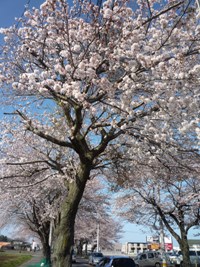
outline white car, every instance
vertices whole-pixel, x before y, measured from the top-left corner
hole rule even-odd
[[[199,266],[200,264],[200,251],[192,250],[190,250],[189,253],[189,255],[191,263],[192,264],[196,266]],[[181,260],[180,265],[182,267],[183,265],[183,257],[181,251],[180,251],[177,253],[181,256],[179,256]]]
[[[134,260],[136,264],[136,267],[162,267],[164,262],[169,267],[174,267],[174,265],[170,260],[169,256],[166,253],[158,251],[148,251],[141,253],[136,257],[135,256]]]
[[[179,254],[177,252],[171,251],[170,252],[166,252],[168,255],[171,261],[171,262],[175,264],[175,266],[180,266],[181,262],[181,258]]]

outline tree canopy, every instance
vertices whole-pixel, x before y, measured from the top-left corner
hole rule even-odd
[[[67,192],[57,215],[56,236],[52,261],[54,266],[70,266],[70,257],[74,236],[74,226],[76,214],[87,182],[92,176],[102,173],[109,178],[114,166],[118,165],[121,158],[137,163],[138,159],[146,164],[153,165],[158,158],[155,154],[164,155],[179,167],[183,163],[177,162],[180,150],[188,154],[199,153],[199,69],[199,30],[198,15],[193,1],[138,1],[133,3],[126,1],[105,1],[101,8],[90,2],[75,2],[71,8],[65,0],[47,0],[37,9],[27,10],[17,25],[0,31],[4,36],[5,45],[1,48],[0,63],[0,80],[3,104],[12,104],[12,119],[9,129],[16,132],[14,140],[6,126],[2,136],[2,181],[12,181],[12,177],[17,176],[19,184],[34,179],[36,183],[43,180],[56,182],[56,176]],[[20,134],[28,138],[26,146],[27,153],[18,146],[20,142]],[[61,160],[59,156],[60,151],[65,151],[65,157]],[[164,156],[161,164],[165,165],[166,160]],[[40,176],[35,176],[35,172],[40,172]],[[114,171],[119,175],[117,166]],[[196,142],[191,147],[191,140]]]

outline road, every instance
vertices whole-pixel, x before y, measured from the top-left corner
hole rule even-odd
[[[90,265],[88,263],[88,259],[81,258],[77,258],[76,261],[76,263],[74,263],[73,262],[72,267],[89,267]]]

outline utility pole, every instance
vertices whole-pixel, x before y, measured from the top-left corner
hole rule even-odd
[[[164,228],[162,219],[160,215],[158,213],[159,218],[158,216],[159,222],[159,229],[160,227],[159,231],[160,229],[159,233],[160,231],[159,236],[160,246],[162,251],[165,251],[165,247],[164,234]],[[157,190],[159,202],[160,204],[160,197],[161,199],[160,191],[160,187],[158,186]]]
[[[99,219],[98,217],[97,226],[97,252],[99,252],[99,238],[100,228],[99,223]]]
[[[164,251],[165,251],[165,247],[164,234],[164,229],[162,220],[160,217],[160,238],[161,250]]]
[[[98,253],[100,250],[100,245],[99,247],[100,239],[100,218],[99,213],[97,208],[95,206],[96,218],[96,225],[97,223],[96,228],[96,243],[97,241],[96,245],[97,243],[96,250]]]
[[[53,227],[53,219],[51,219],[50,224],[49,238],[49,243],[48,241],[50,248],[52,244]]]

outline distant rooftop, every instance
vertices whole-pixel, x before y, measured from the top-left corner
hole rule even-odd
[[[200,239],[188,239],[188,244],[191,245],[200,245]]]

